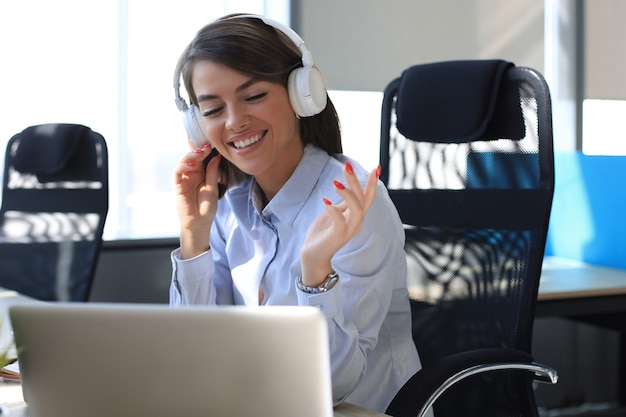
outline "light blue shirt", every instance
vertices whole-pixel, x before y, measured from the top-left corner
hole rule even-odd
[[[309,294],[296,289],[295,281],[301,271],[300,250],[309,225],[324,209],[323,196],[335,203],[341,201],[333,187],[333,178],[344,182],[343,167],[347,158],[342,155],[329,156],[326,152],[309,145],[291,178],[264,208],[255,203],[255,188],[253,179],[231,188],[219,202],[217,215],[212,227],[209,251],[192,259],[180,260],[178,248],[172,253],[173,277],[170,293],[171,305],[216,304],[258,305],[260,288],[264,295],[261,304],[318,306],[328,319],[333,393],[335,403],[344,401],[382,412],[402,385],[421,367],[411,335],[411,320],[406,281],[407,268],[404,248],[404,231],[396,210],[383,184],[378,182],[376,197],[367,214],[360,232],[336,253],[331,263],[341,278],[333,289],[321,294]],[[354,161],[350,160],[361,183],[365,184],[367,172]]]

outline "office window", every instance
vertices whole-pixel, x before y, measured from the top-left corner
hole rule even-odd
[[[582,109],[582,150],[584,154],[591,155],[604,155],[621,156],[626,155],[626,100],[590,99],[584,99]]]
[[[622,23],[626,14],[626,3],[621,0],[585,0],[583,4],[584,20],[584,37],[582,51],[584,62],[583,69],[582,142],[582,150],[585,154],[598,155],[626,155],[626,94],[626,56],[624,52],[624,39],[626,39],[626,29]]]
[[[104,136],[108,143],[110,166],[110,208],[105,229],[105,239],[175,236],[178,232],[177,218],[171,193],[171,173],[175,163],[187,149],[181,115],[174,105],[173,72],[179,54],[201,26],[226,13],[239,12],[265,14],[288,25],[289,2],[285,0],[182,0],[157,2],[146,0],[91,1],[73,0],[22,0],[0,3],[0,77],[4,85],[0,109],[0,147],[4,150],[10,137],[30,125],[55,122],[76,123],[87,125]]]

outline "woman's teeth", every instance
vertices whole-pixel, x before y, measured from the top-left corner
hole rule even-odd
[[[251,145],[257,142],[262,138],[262,134],[260,134],[249,138],[242,141],[236,141],[232,143],[234,147],[239,149],[250,146]]]

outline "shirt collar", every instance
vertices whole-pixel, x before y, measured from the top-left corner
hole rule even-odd
[[[227,192],[225,198],[229,202],[230,210],[241,220],[246,219],[246,222],[254,223],[253,217],[260,216],[268,221],[291,225],[302,210],[318,182],[324,168],[330,157],[327,152],[312,145],[306,145],[302,157],[290,178],[266,206],[262,208],[263,200],[259,194],[261,190],[252,177],[245,180],[241,183],[230,188]]]
[[[312,145],[306,145],[304,151],[303,155],[294,172],[288,180],[263,210],[262,215],[268,219],[271,215],[276,217],[280,223],[287,224],[292,224],[304,206],[314,189],[327,162],[330,157],[327,152]]]

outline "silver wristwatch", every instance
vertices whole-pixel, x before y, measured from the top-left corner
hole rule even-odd
[[[303,284],[302,279],[302,275],[299,275],[296,280],[296,285],[298,289],[306,293],[313,294],[317,294],[325,292],[333,288],[339,280],[339,276],[337,272],[333,269],[332,271],[320,285],[316,287],[310,287]]]

